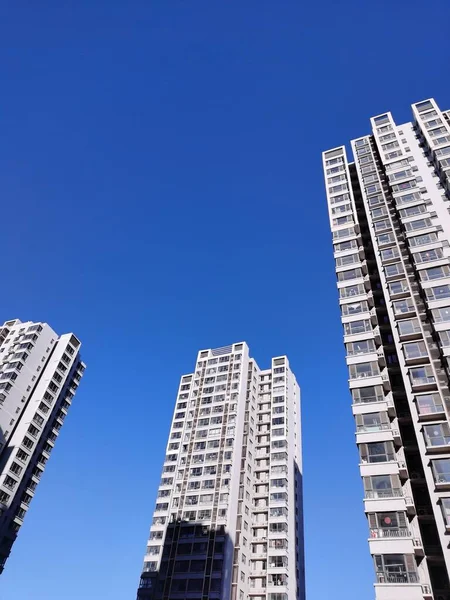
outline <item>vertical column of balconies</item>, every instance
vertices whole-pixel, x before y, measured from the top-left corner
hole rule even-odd
[[[450,198],[450,124],[433,99],[430,99],[413,105],[413,112],[417,129],[420,133],[420,141],[425,148],[429,160],[433,163],[440,178],[443,187]]]
[[[385,272],[389,295],[392,300],[388,306],[394,326],[394,336],[397,346],[415,437],[415,444],[408,451],[417,463],[421,461],[420,469],[415,470],[412,487],[417,506],[417,512],[431,585],[436,597],[445,598],[450,597],[448,574],[450,563],[446,537],[448,523],[446,505],[450,505],[450,498],[446,495],[447,484],[439,484],[441,470],[445,472],[450,463],[450,428],[448,422],[449,399],[448,374],[442,366],[447,364],[445,346],[447,326],[441,316],[446,314],[445,306],[450,307],[450,277],[448,239],[450,233],[448,212],[444,204],[445,197],[432,162],[424,158],[413,135],[407,131],[408,126],[396,127],[390,115],[383,115],[399,137],[408,137],[408,147],[403,143],[401,160],[390,160],[384,153],[378,137],[377,122],[373,120],[375,137],[379,148],[386,186],[386,196],[391,205],[393,218],[400,240],[404,276],[399,276],[391,284]],[[428,101],[416,105],[434,114],[436,106]],[[402,301],[395,301],[392,292],[406,288]],[[420,111],[416,110],[416,119],[420,120]]]
[[[295,510],[293,494],[295,490],[293,469],[293,449],[289,433],[293,431],[294,425],[291,421],[292,408],[291,404],[294,400],[290,392],[292,375],[286,357],[273,358],[271,372],[270,419],[271,435],[268,507],[268,530],[267,585],[269,600],[278,597],[277,594],[285,594],[286,599],[295,598],[295,543],[294,518]],[[289,458],[292,462],[289,466]]]
[[[355,235],[356,243],[352,240],[342,246],[340,242],[335,243],[335,255],[341,306],[354,412],[357,426],[357,442],[360,450],[361,462],[360,468],[365,488],[365,507],[369,522],[369,547],[374,557],[379,587],[394,586],[403,594],[417,593],[421,598],[423,589],[419,586],[415,556],[421,547],[420,537],[415,537],[407,514],[415,509],[408,486],[403,486],[407,473],[396,416],[387,361],[394,356],[385,354],[383,346],[389,340],[383,316],[383,299],[379,285],[377,272],[367,239],[362,240]],[[369,138],[358,141],[355,147],[360,179],[370,205],[380,222],[377,229],[387,249],[395,244],[395,236],[391,234],[389,217],[382,193],[382,187],[372,155]],[[349,218],[345,223],[335,219],[335,198],[334,181],[329,177],[336,172],[333,161],[341,159],[339,172],[346,175],[350,203],[345,213],[351,216],[359,236],[361,229],[366,237],[365,217],[364,209],[357,209],[352,192],[350,174],[343,149],[325,153],[324,164],[327,180],[329,210],[334,242],[341,239],[340,230],[349,224]],[[390,589],[377,589],[377,597],[386,599]],[[370,261],[370,277],[368,273],[366,261]],[[359,191],[359,184],[354,181],[355,189]],[[379,323],[379,313],[383,320]]]
[[[428,591],[428,573],[422,568],[417,568],[424,550],[416,517],[413,496],[408,478],[408,469],[405,460],[405,448],[401,433],[406,432],[405,437],[409,439],[409,430],[404,429],[402,419],[409,416],[391,330],[381,289],[373,293],[378,296],[377,311],[381,327],[382,352],[387,365],[386,375],[393,390],[390,395],[392,413],[378,413],[377,424],[389,437],[389,447],[394,449],[397,463],[393,470],[379,463],[364,469],[364,480],[366,495],[366,512],[368,516],[371,540],[369,544],[371,552],[374,557],[377,574],[377,597],[383,598],[395,589],[395,593],[417,597]],[[381,179],[378,158],[374,150],[372,138],[366,137],[353,142],[359,186],[369,224],[368,237],[364,247],[374,246],[377,276],[375,286],[387,287],[398,301],[399,314],[407,316],[410,304],[402,301],[410,292],[399,236],[398,226],[392,219],[390,207],[385,198],[385,185]],[[393,130],[388,121],[379,124],[381,141],[386,151],[398,158],[401,154],[400,145]],[[371,419],[370,414],[361,420]]]
[[[252,600],[265,600],[267,591],[268,513],[269,482],[270,464],[270,436],[271,408],[270,401],[272,384],[270,371],[265,370],[258,373],[257,379],[252,381],[252,388],[256,393],[257,406],[253,425],[255,429],[255,458],[253,478],[253,487],[251,513],[251,566],[249,586],[249,593]]]

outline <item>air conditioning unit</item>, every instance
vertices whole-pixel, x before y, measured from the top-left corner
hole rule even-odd
[[[416,472],[412,472],[410,475],[410,479],[419,479],[420,477],[420,475]]]
[[[428,513],[427,509],[421,508],[420,507],[417,511],[418,515],[419,515],[423,516],[428,514]]]

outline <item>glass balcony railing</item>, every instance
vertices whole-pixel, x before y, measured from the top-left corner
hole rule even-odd
[[[391,429],[391,425],[388,423],[379,423],[377,424],[365,425],[361,425],[357,426],[357,432],[360,433],[367,433],[383,431]]]
[[[365,499],[383,499],[388,498],[403,497],[402,489],[384,489],[382,490],[367,490],[365,493]]]

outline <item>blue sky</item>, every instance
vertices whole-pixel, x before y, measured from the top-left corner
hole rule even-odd
[[[3,282],[0,304],[3,319],[45,320],[61,333],[72,329],[81,339],[88,369],[33,504],[9,560],[0,585],[0,600],[123,600],[135,596],[179,375],[192,371],[197,350],[246,339],[261,368],[275,355],[287,353],[303,391],[305,514],[308,600],[373,598],[373,571],[369,555],[350,405],[321,168],[321,151],[369,132],[369,117],[390,109],[399,123],[410,119],[410,104],[433,95],[443,108],[450,108],[448,0],[438,0],[431,6],[415,0],[383,0],[376,3],[347,0],[341,2],[177,0],[32,2],[5,0],[0,7],[0,94]]]

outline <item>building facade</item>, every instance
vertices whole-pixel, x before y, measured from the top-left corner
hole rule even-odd
[[[157,599],[285,600],[304,599],[304,585],[300,390],[286,356],[273,358],[270,370],[260,370],[244,342],[221,348],[198,352],[195,371],[181,378],[138,593],[138,600]]]
[[[450,396],[449,387],[450,343],[450,135],[449,112],[441,111],[434,99],[412,105],[413,121],[397,126],[390,112],[371,118],[371,134],[351,141],[354,161],[349,162],[344,146],[324,152],[323,159],[340,305],[361,474],[364,486],[364,503],[368,524],[369,546],[375,569],[376,600],[449,600],[450,543]]]
[[[79,357],[80,341],[71,333],[59,336],[45,323],[22,322],[18,320],[4,322],[0,329],[0,573],[2,571],[36,490],[85,368]]]

